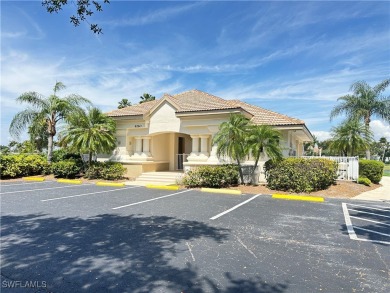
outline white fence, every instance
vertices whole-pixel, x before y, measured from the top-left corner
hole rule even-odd
[[[332,160],[337,162],[338,164],[338,170],[337,172],[338,176],[337,180],[341,180],[356,181],[358,180],[359,172],[359,161],[358,157],[340,157],[324,156],[318,157],[320,156],[302,156],[302,158],[320,158]]]

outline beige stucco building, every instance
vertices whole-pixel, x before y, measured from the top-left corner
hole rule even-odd
[[[120,162],[127,168],[129,177],[138,177],[142,172],[187,170],[193,166],[221,164],[227,161],[216,156],[216,146],[212,145],[212,138],[218,132],[218,128],[221,123],[228,120],[230,113],[241,113],[249,118],[254,124],[266,124],[271,125],[280,130],[283,136],[282,147],[285,156],[300,156],[303,152],[303,142],[313,140],[312,135],[302,120],[293,118],[236,100],[226,100],[198,90],[193,90],[174,95],[165,94],[161,99],[107,112],[117,123],[117,147],[109,160]],[[262,163],[268,158],[262,157]]]

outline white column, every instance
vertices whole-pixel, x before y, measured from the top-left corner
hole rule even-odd
[[[199,151],[199,137],[197,136],[191,136],[192,140],[192,153],[193,153],[197,154]]]
[[[142,140],[143,140],[143,144],[142,155],[148,157],[150,157],[151,156],[150,151],[150,139],[152,138],[148,137],[143,137]]]
[[[140,137],[135,137],[135,153],[141,153],[142,151],[142,138]]]
[[[208,150],[208,140],[209,136],[207,136],[203,135],[205,136],[200,136],[201,140],[201,151],[200,149],[201,154],[207,156],[209,155]]]

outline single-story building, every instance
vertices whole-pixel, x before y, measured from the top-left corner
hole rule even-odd
[[[192,90],[174,95],[164,94],[161,99],[147,102],[112,111],[106,114],[117,122],[117,147],[109,160],[120,162],[127,168],[129,177],[136,177],[145,172],[187,170],[194,166],[205,165],[214,165],[224,163],[224,161],[216,156],[216,146],[212,144],[212,138],[218,131],[219,125],[228,119],[231,113],[241,113],[250,119],[253,123],[270,125],[281,131],[283,139],[282,144],[284,156],[299,156],[303,154],[303,143],[314,139],[303,120],[296,119],[237,100],[226,100],[199,90]],[[262,157],[260,164],[266,161],[267,157]]]

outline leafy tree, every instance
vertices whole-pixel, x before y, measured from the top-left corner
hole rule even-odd
[[[374,87],[369,86],[365,81],[359,81],[353,84],[349,90],[353,92],[352,94],[343,96],[337,99],[341,102],[332,109],[330,116],[331,119],[341,114],[346,114],[348,119],[356,119],[363,120],[366,128],[369,130],[369,125],[373,116],[378,117],[386,122],[390,122],[390,97],[381,95],[390,84],[390,79],[386,79]],[[367,159],[370,159],[370,152],[367,147],[366,153]]]
[[[0,145],[0,154],[6,154],[10,153],[10,149],[9,147],[4,145]]]
[[[242,173],[241,163],[249,153],[249,149],[246,145],[246,140],[247,134],[250,128],[250,120],[244,116],[240,114],[232,114],[229,118],[229,120],[219,125],[219,130],[216,134],[213,139],[213,144],[217,145],[217,156],[220,157],[227,156],[236,161],[239,168],[239,172],[242,184],[244,182],[243,171]]]
[[[21,103],[25,103],[29,105],[26,109],[16,114],[11,123],[9,131],[13,136],[18,137],[25,128],[36,123],[43,120],[46,122],[47,132],[48,137],[47,156],[48,161],[50,164],[52,158],[53,144],[53,139],[57,132],[57,123],[65,119],[65,120],[73,113],[82,111],[79,105],[86,104],[90,104],[90,101],[78,95],[72,94],[63,98],[57,97],[57,92],[66,87],[62,82],[56,82],[53,90],[53,94],[46,98],[35,92],[27,92],[18,97],[16,101]]]
[[[146,102],[155,100],[155,96],[151,95],[147,93],[144,93],[141,97],[140,95],[140,100],[141,98],[140,104]]]
[[[371,131],[360,121],[356,119],[348,120],[344,123],[339,126],[332,128],[332,133],[333,141],[329,147],[336,152],[345,156],[356,156],[360,151],[369,149],[370,144],[373,140],[373,135]]]
[[[116,108],[120,109],[131,106],[132,105],[130,101],[127,100],[129,99],[123,99],[119,102],[118,103],[118,107]]]
[[[33,121],[31,124],[28,128],[28,133],[30,140],[30,141],[34,146],[34,148],[40,152],[42,152],[45,147],[47,147],[48,143],[48,136],[46,120],[44,119],[39,119],[41,120]]]
[[[382,161],[385,162],[386,153],[390,150],[390,143],[385,137],[381,137],[379,141],[379,143],[381,147],[383,153],[382,156]]]
[[[255,160],[255,163],[253,172],[256,170],[261,154],[264,153],[272,160],[275,161],[281,160],[283,157],[282,150],[280,146],[281,134],[279,131],[270,126],[266,125],[251,125],[250,130],[248,134],[247,141],[250,151]]]
[[[75,1],[61,0],[42,0],[42,6],[44,6],[49,13],[58,13],[65,6],[69,4],[76,6],[76,13],[70,17],[70,21],[75,27],[80,26],[81,22],[86,21],[90,25],[90,29],[94,32],[92,33],[101,34],[102,30],[97,24],[89,23],[86,17],[90,17],[96,12],[102,12],[102,6],[99,1],[89,0],[79,0]],[[103,4],[108,4],[111,2],[108,0],[103,0]]]
[[[89,154],[89,166],[91,163],[93,154],[102,153],[108,153],[114,150],[116,146],[116,141],[115,137],[116,125],[114,120],[104,114],[97,108],[91,108],[86,112],[75,113],[68,118],[68,126],[63,132],[60,144],[67,147],[71,150]]]

